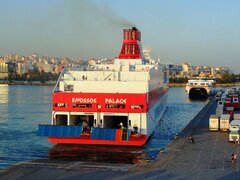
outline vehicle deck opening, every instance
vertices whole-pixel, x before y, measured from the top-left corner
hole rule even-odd
[[[122,126],[126,128],[129,126],[127,126],[128,124],[128,117],[126,116],[110,116],[106,115],[105,117],[104,115],[104,122],[103,127],[106,128],[113,128],[115,129],[120,128],[119,126],[121,122],[122,124]]]

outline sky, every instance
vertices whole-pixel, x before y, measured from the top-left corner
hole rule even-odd
[[[167,62],[177,64],[188,62],[192,65],[225,66],[230,68],[235,73],[240,73],[240,1],[236,0],[201,0],[199,1],[189,0],[102,0],[0,0],[0,56],[4,56],[10,53],[14,53],[22,55],[27,55],[35,53],[52,57],[67,57],[76,59],[103,58],[113,58],[118,56],[122,45],[123,29],[135,26],[142,32],[142,45],[152,49],[151,55],[153,59],[159,59],[163,62]]]

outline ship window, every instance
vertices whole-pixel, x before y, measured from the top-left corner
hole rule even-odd
[[[70,118],[69,125],[77,125],[81,126],[83,121],[81,120],[81,116],[79,115],[70,115]]]
[[[143,105],[131,105],[131,107],[130,105],[131,109],[143,109]]]
[[[65,103],[55,103],[54,106],[57,107],[67,107],[67,104]]]
[[[54,125],[67,125],[67,121],[68,117],[67,115],[56,115],[55,119],[54,120]]]
[[[125,108],[125,105],[123,104],[106,104],[106,108]]]
[[[193,85],[193,83],[190,83],[190,85]]]
[[[94,126],[93,125],[94,120],[94,116],[92,115],[70,115],[70,118],[69,125],[78,126],[83,126],[83,122],[84,122],[90,127]]]
[[[75,108],[91,108],[92,106],[92,104],[73,104],[72,107]]]
[[[64,85],[64,91],[68,91],[72,92],[74,90],[74,86],[72,85]]]
[[[205,85],[205,83],[201,83],[201,85]]]

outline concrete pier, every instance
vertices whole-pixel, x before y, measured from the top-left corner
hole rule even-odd
[[[18,164],[0,172],[0,179],[35,179],[33,180],[42,179],[111,179],[179,179],[240,179],[239,165],[240,166],[238,158],[235,163],[231,163],[231,154],[234,153],[240,155],[239,145],[228,142],[228,132],[209,132],[208,123],[209,117],[211,114],[215,114],[216,102],[213,100],[208,103],[188,125],[179,135],[177,139],[173,140],[163,151],[161,151],[158,157],[154,162],[138,165],[120,164],[96,163],[76,162],[71,162],[47,160],[39,160]],[[190,135],[194,137],[196,143],[190,143],[188,139]]]

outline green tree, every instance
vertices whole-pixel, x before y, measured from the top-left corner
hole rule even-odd
[[[229,73],[224,73],[223,75],[222,73],[222,78],[220,79],[215,80],[218,82],[216,83],[235,83],[237,79],[236,80],[236,75],[232,73],[231,74]]]

